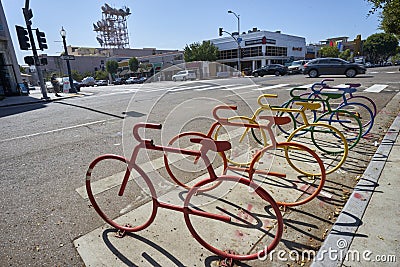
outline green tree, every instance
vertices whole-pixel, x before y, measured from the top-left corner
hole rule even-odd
[[[370,2],[373,6],[369,13],[372,14],[378,11],[381,11],[380,17],[381,19],[380,24],[380,28],[387,33],[391,33],[396,35],[400,38],[400,0],[366,0]]]
[[[135,71],[136,73],[139,67],[139,62],[136,57],[131,57],[133,58],[130,58],[128,62],[129,68],[131,71],[135,73]]]
[[[184,49],[184,58],[186,62],[197,61],[213,61],[217,60],[218,56],[218,48],[210,41],[203,41],[203,43],[200,43],[196,42],[189,45],[186,45]]]
[[[83,78],[82,74],[81,74],[76,70],[72,70],[71,73],[72,78],[77,81],[81,81]]]
[[[346,49],[346,50],[339,53],[339,58],[341,58],[345,60],[350,60],[351,58],[351,51],[350,49]]]
[[[97,80],[108,80],[108,75],[107,71],[105,71],[99,70],[95,72],[95,77],[93,77]]]
[[[26,71],[25,68],[24,68],[21,66],[19,66],[20,73],[24,73],[25,75]]]
[[[119,66],[117,61],[113,60],[110,60],[106,62],[106,68],[107,72],[111,74],[112,75],[114,75],[117,71]]]
[[[364,54],[368,56],[371,62],[378,63],[387,61],[389,57],[396,54],[396,50],[398,46],[398,41],[396,37],[392,34],[384,33],[378,33],[370,36],[366,39],[363,46],[364,50]]]
[[[339,56],[339,49],[335,46],[325,46],[320,49],[321,58],[322,57],[335,57],[335,58]]]

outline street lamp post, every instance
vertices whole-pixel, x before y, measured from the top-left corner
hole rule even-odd
[[[241,63],[240,59],[241,55],[239,54],[241,54],[240,39],[241,41],[240,36],[240,15],[239,15],[234,12],[230,10],[228,10],[228,13],[230,13],[234,15],[237,19],[238,23],[238,35],[236,39],[237,40],[238,48],[238,53],[237,51],[238,57],[238,69],[241,74]]]
[[[69,60],[67,57],[66,61],[67,65],[67,69],[69,78],[70,86],[71,90],[70,88],[71,93],[77,93],[77,92],[74,86],[72,77],[71,73],[71,69]],[[62,29],[60,30],[60,34],[62,38],[63,42],[65,56],[68,56],[68,52],[66,42],[66,32],[62,26]]]

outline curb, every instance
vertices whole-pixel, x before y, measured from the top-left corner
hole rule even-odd
[[[65,96],[64,96],[57,98],[50,98],[50,96],[47,100],[45,99],[40,99],[32,100],[24,102],[16,103],[1,105],[1,101],[0,104],[0,108],[4,107],[8,107],[25,105],[39,103],[45,103],[59,101],[65,99],[81,96],[84,96],[85,94],[76,93],[76,94]]]
[[[341,266],[346,256],[352,242],[359,227],[362,223],[362,218],[368,206],[369,202],[376,187],[389,155],[395,143],[400,131],[400,114],[398,114],[391,125],[371,160],[368,166],[355,187],[351,195],[337,219],[330,232],[316,255],[311,267],[318,267],[323,266],[332,267]],[[334,251],[339,252],[335,258],[327,257],[323,257]],[[342,245],[346,242],[346,246]]]

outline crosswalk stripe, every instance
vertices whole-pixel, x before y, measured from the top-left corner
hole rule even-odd
[[[291,84],[278,84],[276,85],[268,86],[255,89],[252,90],[256,91],[260,91],[265,90],[278,88],[283,87],[290,85]]]
[[[233,90],[229,87],[234,87],[238,85],[239,84],[235,84],[231,85],[219,85],[211,86],[199,89],[195,89],[195,91],[204,91],[217,89],[226,90]],[[232,88],[235,89],[237,88]]]
[[[389,85],[379,84],[375,84],[373,85],[368,88],[363,91],[365,92],[380,92],[388,86]]]
[[[254,87],[258,87],[258,85],[254,84],[250,84],[252,85],[245,85],[232,88],[226,88],[221,90],[236,90],[248,88]]]

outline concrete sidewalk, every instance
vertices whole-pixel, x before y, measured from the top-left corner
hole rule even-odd
[[[397,190],[400,186],[399,174],[400,154],[400,113],[393,122],[363,175],[360,179],[352,194],[318,253],[312,266],[398,266],[400,259],[400,233],[398,229],[400,222],[400,210],[398,206],[400,196]]]
[[[48,100],[44,100],[41,92],[40,87],[35,87],[35,90],[30,90],[30,94],[28,95],[16,96],[8,96],[6,97],[2,100],[0,100],[0,107],[16,106],[21,105],[36,103],[44,103],[74,97],[86,95],[87,94],[79,92],[77,93],[60,93],[61,97],[56,97],[55,98],[54,93],[46,93],[49,98]]]

